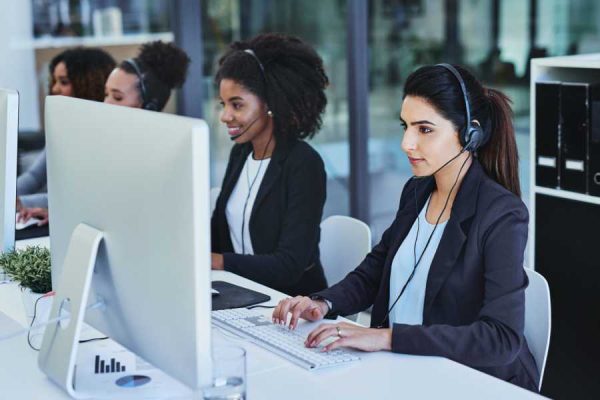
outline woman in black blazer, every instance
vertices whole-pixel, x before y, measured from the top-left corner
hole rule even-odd
[[[227,270],[292,295],[309,294],[327,287],[319,256],[320,225],[326,194],[326,175],[321,157],[303,139],[313,137],[321,126],[321,116],[327,103],[324,90],[328,83],[321,59],[312,48],[297,38],[275,34],[263,34],[245,42],[235,42],[219,62],[219,69],[216,76],[222,106],[221,121],[227,125],[230,138],[236,143],[232,148],[221,190],[212,218],[212,268]]]
[[[299,297],[283,300],[273,312],[274,323],[285,323],[291,312],[290,326],[294,329],[299,318],[312,320],[356,313],[373,305],[370,329],[344,323],[321,325],[308,336],[306,345],[312,347],[331,337],[338,338],[324,348],[330,350],[341,346],[370,351],[386,350],[407,354],[443,356],[536,392],[540,376],[524,336],[524,291],[528,283],[523,264],[528,226],[528,212],[520,197],[517,150],[508,97],[495,90],[483,87],[472,75],[462,68],[443,64],[422,67],[408,77],[405,86],[401,117],[405,130],[402,146],[409,159],[414,175],[404,187],[396,217],[379,242],[358,267],[339,283],[310,297]],[[420,242],[417,227],[431,227],[431,232],[421,230]]]

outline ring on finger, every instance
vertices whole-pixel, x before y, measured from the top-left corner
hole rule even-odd
[[[338,326],[336,326],[337,334],[338,337],[342,338],[342,331],[340,327]]]

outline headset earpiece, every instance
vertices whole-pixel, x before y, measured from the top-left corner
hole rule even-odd
[[[477,120],[471,120],[471,112],[467,94],[467,91],[465,83],[461,75],[452,65],[444,63],[436,64],[446,69],[451,72],[459,83],[463,97],[465,108],[466,119],[465,117],[466,124],[464,129],[459,134],[460,141],[463,148],[466,151],[476,152],[487,140],[486,134]]]
[[[466,134],[464,138],[461,137],[463,146],[466,151],[475,151],[480,148],[483,143],[484,136],[485,136],[484,132],[482,128],[478,122],[474,120],[469,124],[468,129],[465,130]]]
[[[153,99],[146,102],[142,105],[142,108],[146,110],[153,111],[160,111],[156,100]]]
[[[159,104],[156,99],[147,99],[148,95],[146,87],[145,79],[146,79],[139,64],[133,59],[126,59],[125,62],[130,65],[133,69],[135,73],[138,78],[140,92],[140,96],[142,100],[142,109],[153,111],[160,111]]]

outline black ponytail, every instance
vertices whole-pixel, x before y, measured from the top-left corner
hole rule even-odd
[[[514,128],[512,121],[513,113],[510,104],[510,99],[503,93],[495,89],[487,88],[485,94],[488,100],[490,109],[489,114],[490,129],[492,133],[488,144],[479,151],[479,159],[487,174],[496,181],[519,197],[521,196],[520,183],[518,169],[518,164],[519,160]]]

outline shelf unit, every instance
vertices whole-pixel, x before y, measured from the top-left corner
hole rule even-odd
[[[535,194],[542,194],[594,204],[600,204],[600,197],[557,189],[552,189],[536,185],[536,127],[535,112],[536,108],[535,87],[536,82],[580,82],[584,81],[595,82],[600,82],[600,53],[581,55],[531,59],[531,86],[530,107],[531,111],[530,130],[530,197],[531,201],[530,210],[530,222],[529,239],[531,243],[535,243]],[[529,255],[529,267],[535,269],[535,252],[531,251]]]
[[[65,37],[56,38],[52,37],[45,37],[39,38],[23,43],[23,46],[30,47],[37,49],[62,48],[80,46],[93,47],[122,46],[127,45],[139,45],[147,42],[160,40],[166,42],[171,42],[175,39],[173,33],[169,32],[153,33],[130,34],[110,36]]]
[[[541,393],[552,398],[570,398],[576,392],[580,398],[594,398],[600,391],[600,368],[596,365],[600,355],[600,257],[596,249],[600,249],[600,197],[553,188],[536,186],[536,82],[600,83],[600,54],[584,55],[532,59],[531,66],[530,195],[530,214],[529,237],[533,247],[529,254],[528,267],[536,269],[547,279],[550,287],[552,306],[552,329],[549,354]]]

